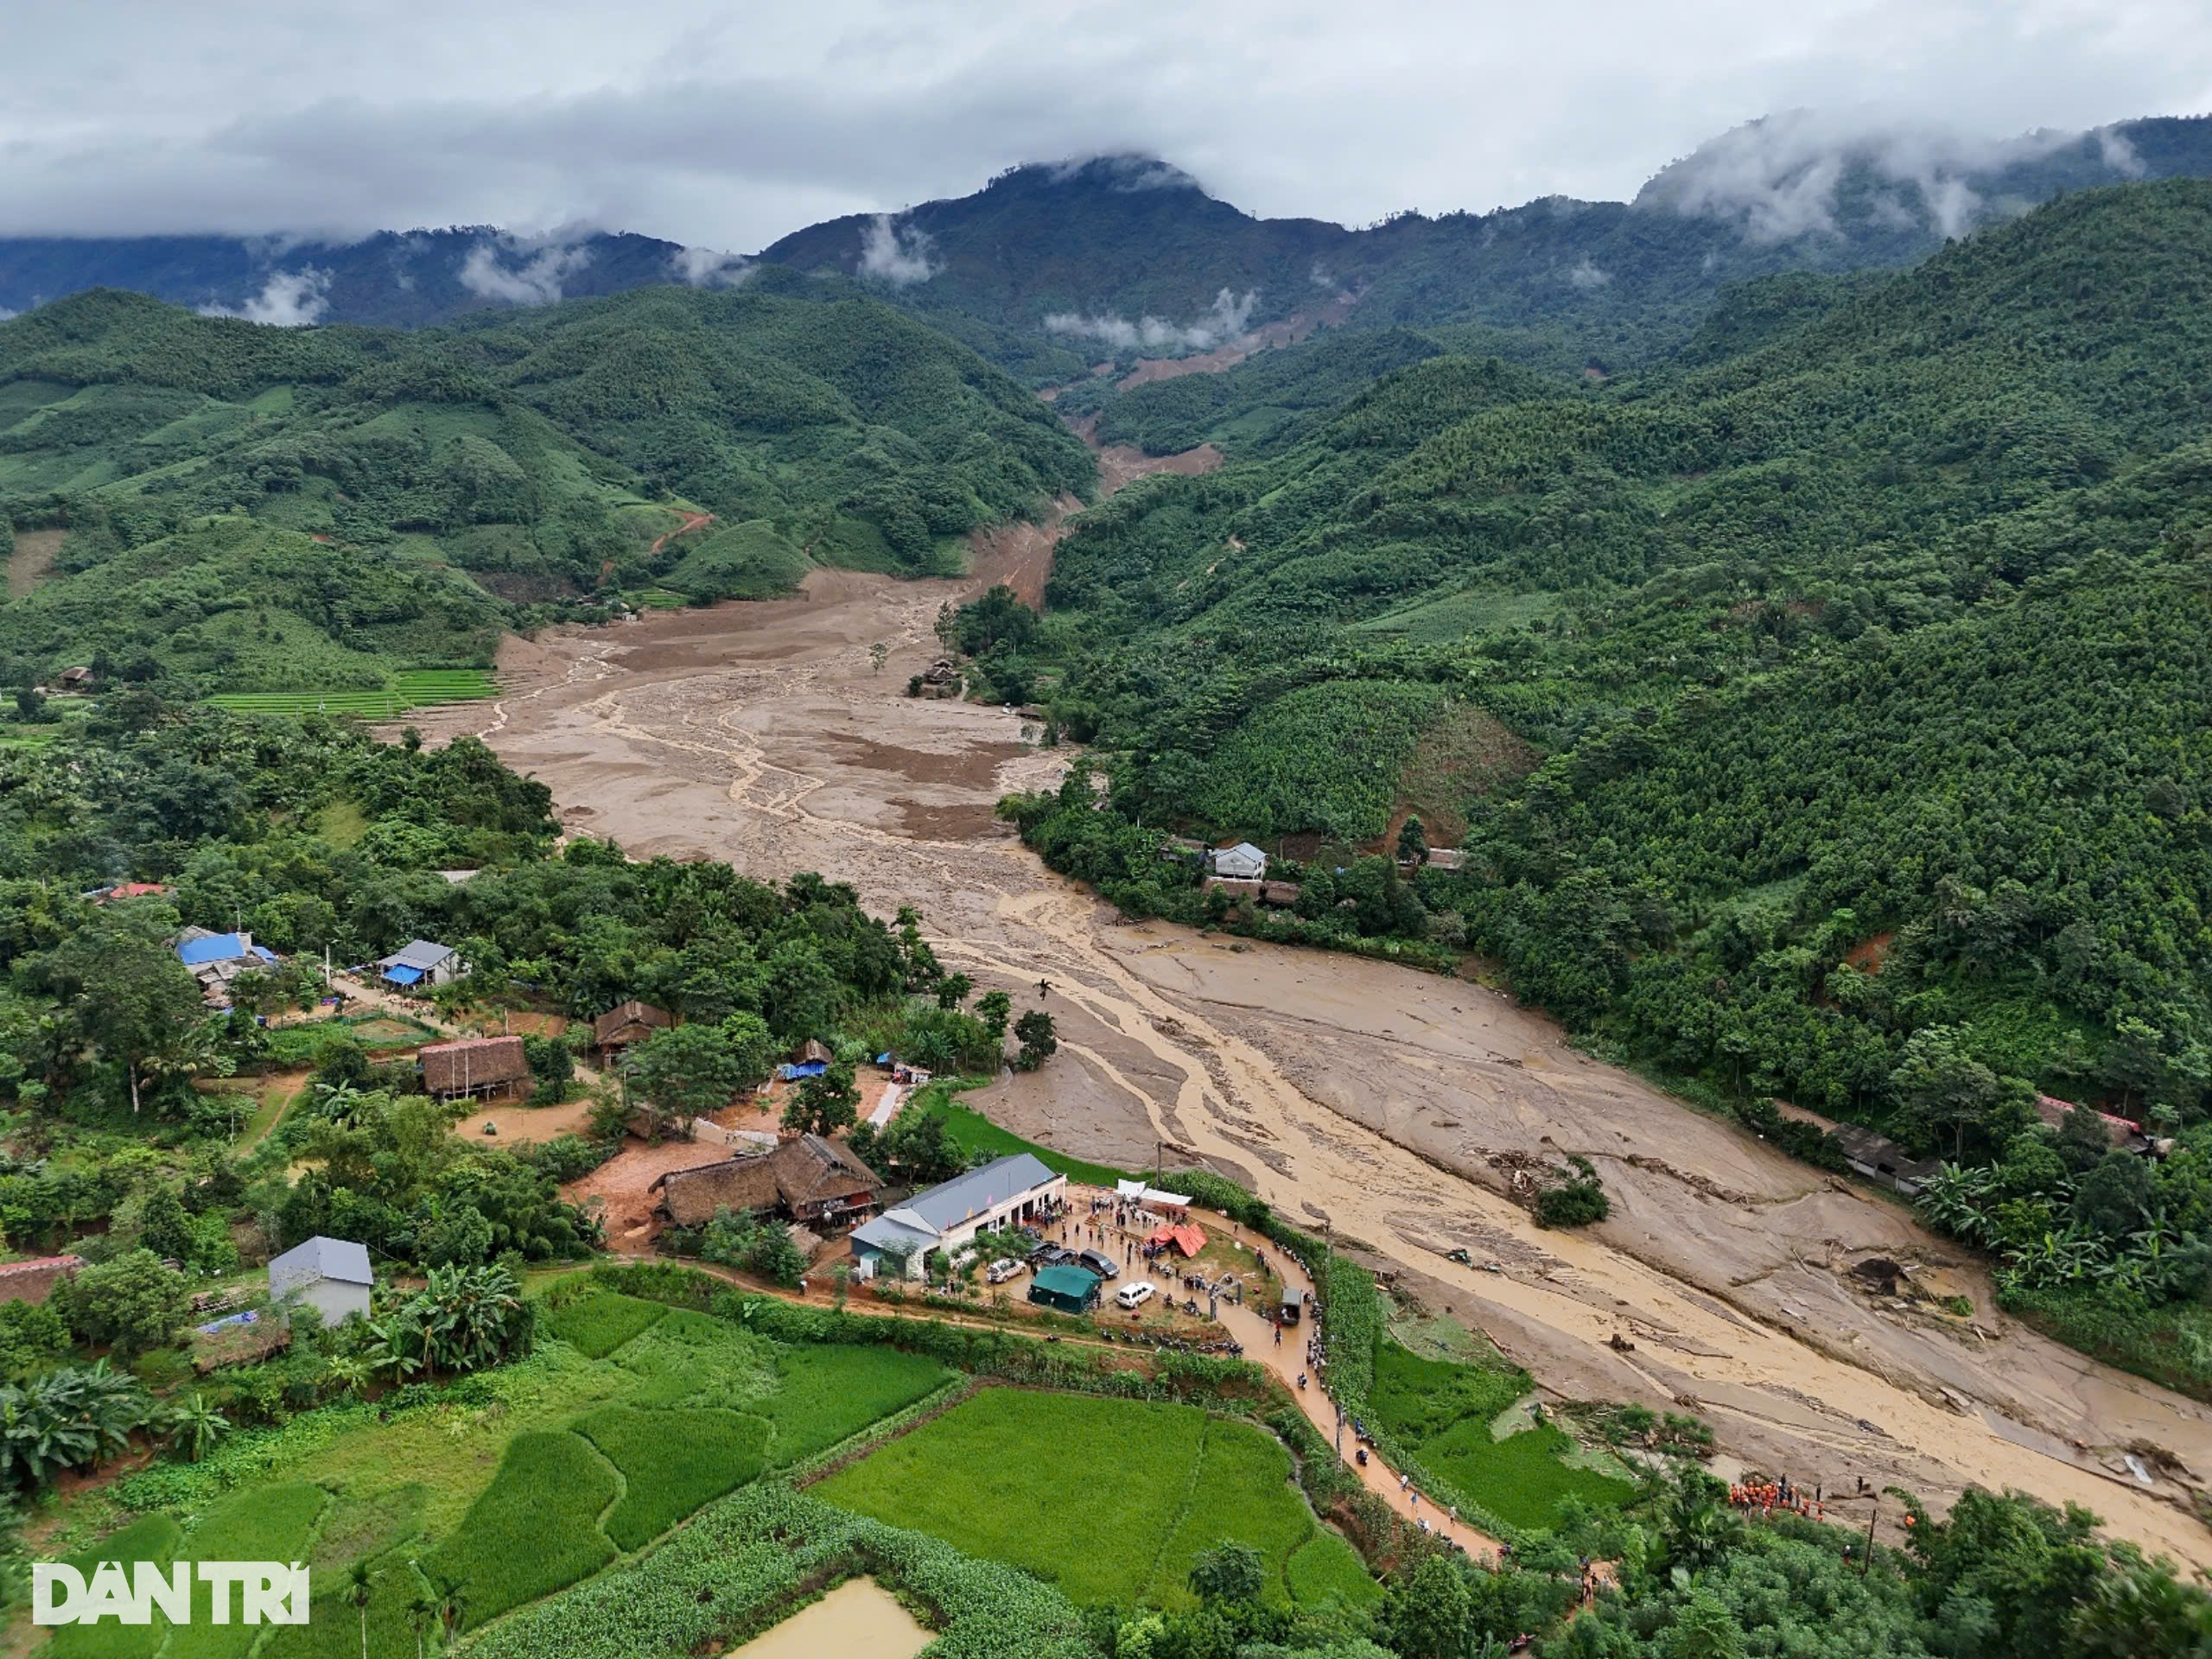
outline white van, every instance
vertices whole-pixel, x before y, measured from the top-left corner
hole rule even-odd
[[[1122,1288],[1116,1294],[1116,1301],[1122,1308],[1133,1310],[1140,1306],[1155,1294],[1155,1287],[1149,1281],[1140,1281]]]

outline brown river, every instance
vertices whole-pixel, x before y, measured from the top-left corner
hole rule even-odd
[[[512,766],[547,783],[570,830],[614,838],[635,855],[713,856],[766,880],[807,868],[853,886],[879,914],[914,905],[941,959],[978,982],[1054,1014],[1063,1047],[1040,1072],[1002,1080],[974,1101],[1007,1127],[1070,1153],[1130,1167],[1197,1157],[1245,1179],[1282,1210],[1353,1243],[1424,1300],[1478,1326],[1558,1397],[1622,1399],[1702,1414],[1717,1430],[1724,1472],[1745,1464],[1833,1491],[1899,1482],[1940,1506],[1967,1483],[2088,1505],[2122,1535],[2182,1561],[2212,1567],[2212,1533],[2196,1518],[2191,1486],[2212,1475],[2212,1411],[2041,1338],[1995,1310],[1985,1274],[1895,1203],[1827,1176],[1568,1047],[1551,1022],[1484,986],[1385,965],[1135,923],[1045,868],[991,813],[1003,792],[1053,783],[1066,764],[1011,711],[904,696],[906,683],[938,651],[931,626],[940,602],[1007,575],[1032,587],[1052,535],[1027,528],[977,548],[976,575],[960,584],[817,571],[797,599],[658,613],[608,629],[555,631],[502,652],[500,702],[448,711],[441,733],[477,729]],[[1542,1231],[1508,1197],[1497,1160],[1555,1152],[1592,1158],[1614,1201],[1612,1219],[1585,1232]],[[1919,1312],[1859,1290],[1846,1269],[1868,1255],[1948,1268],[1976,1306],[1972,1322]]]

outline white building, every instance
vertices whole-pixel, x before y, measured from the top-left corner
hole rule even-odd
[[[1246,841],[1229,848],[1214,849],[1211,855],[1211,874],[1227,879],[1257,880],[1264,879],[1268,861],[1267,854],[1256,846]]]
[[[905,1276],[912,1281],[923,1278],[925,1256],[934,1249],[951,1253],[984,1230],[1020,1224],[1064,1202],[1067,1178],[1051,1170],[1031,1153],[1007,1155],[917,1195],[855,1230],[851,1236],[856,1277],[865,1281],[893,1268],[897,1256],[905,1256]]]
[[[365,1244],[317,1236],[271,1260],[268,1269],[272,1301],[292,1300],[316,1310],[324,1326],[335,1325],[354,1313],[368,1317],[374,1277]]]

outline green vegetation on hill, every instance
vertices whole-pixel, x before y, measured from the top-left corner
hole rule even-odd
[[[2012,1167],[2044,1136],[2029,1109],[2037,1089],[2181,1129],[2203,1122],[2212,1065],[2206,800],[2207,459],[2212,453],[2212,186],[2183,181],[2072,195],[1881,283],[1774,284],[1738,304],[1692,365],[1573,393],[1490,365],[1441,357],[1389,374],[1297,445],[1201,479],[1154,478],[1084,517],[1062,546],[1051,593],[1060,613],[1031,649],[1065,662],[1052,707],[1065,728],[1110,753],[1111,810],[1064,793],[1019,809],[1034,844],[1138,908],[1195,909],[1132,821],[1225,834],[1379,836],[1422,709],[1471,703],[1528,746],[1528,760],[1468,787],[1464,876],[1427,873],[1377,920],[1502,958],[1521,991],[1634,1057],[1739,1099],[1775,1093],[1884,1128],[1917,1151]],[[2101,1147],[2001,1178],[1956,1220],[2015,1268],[2008,1286],[2186,1307],[2212,1242],[2212,1191],[2189,1158],[2123,1177],[2111,1203],[2080,1191]],[[1402,716],[1333,725],[1319,711],[1383,707]]]
[[[285,330],[193,315],[113,290],[83,293],[0,325],[0,519],[68,531],[49,577],[0,610],[0,680],[27,683],[75,662],[138,680],[170,673],[219,692],[396,691],[394,671],[488,662],[500,629],[654,588],[699,601],[786,592],[817,563],[912,572],[940,571],[954,538],[1064,492],[1088,493],[1090,472],[1081,446],[1013,380],[942,334],[837,282],[780,273],[733,293],[662,289],[473,318],[439,331]],[[695,512],[719,521],[703,534],[683,527]]]

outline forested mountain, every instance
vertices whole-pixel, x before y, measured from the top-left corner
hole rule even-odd
[[[11,684],[100,654],[131,671],[175,671],[230,690],[381,684],[392,664],[486,662],[499,631],[530,607],[588,602],[652,587],[694,599],[785,591],[813,561],[916,571],[938,568],[969,527],[1021,514],[1060,492],[1088,489],[1084,450],[1031,396],[972,353],[849,286],[782,275],[733,292],[663,289],[476,318],[440,331],[283,330],[193,315],[115,290],[80,295],[0,326],[0,522],[68,531],[51,576],[0,613],[0,651]],[[687,512],[718,522],[678,540]]]
[[[1086,515],[1063,546],[1045,646],[1067,665],[1053,705],[1070,729],[1117,753],[1115,815],[1028,810],[1038,843],[1139,908],[1192,906],[1121,818],[1347,845],[1384,835],[1409,800],[1445,802],[1444,835],[1465,834],[1465,876],[1423,876],[1418,906],[1345,889],[1357,908],[1332,912],[1326,868],[1309,872],[1306,928],[1465,939],[1502,958],[1521,991],[1631,1054],[1739,1095],[1778,1093],[1970,1161],[2003,1155],[2040,1091],[2173,1124],[2197,1119],[2212,1081],[2212,860],[2208,860],[2212,599],[2212,185],[2179,181],[2082,193],[1951,246],[1912,271],[1799,308],[1807,321],[1742,330],[1751,350],[1580,391],[1497,364],[1439,356],[1389,374],[1300,442],[1200,479],[1159,477]],[[2025,1185],[2014,1233],[2066,1223],[2065,1171]],[[2120,1210],[2104,1243],[2121,1251],[2147,1197]]]
[[[1692,334],[1724,289],[1767,273],[1901,266],[1926,257],[1945,240],[2069,191],[2124,180],[2212,175],[2212,120],[2159,118],[1987,143],[1926,132],[1876,135],[1797,112],[1739,127],[1665,168],[1628,204],[1554,198],[1486,213],[1402,214],[1360,230],[1310,219],[1261,219],[1214,197],[1170,163],[1140,155],[1014,168],[969,196],[825,221],[785,236],[758,256],[766,264],[855,277],[1039,386],[1077,378],[1091,363],[1204,352],[1268,322],[1321,319],[1355,327],[1461,326],[1456,346],[1573,372],[1646,365]],[[517,238],[486,226],[379,234],[353,244],[280,238],[0,238],[0,310],[22,310],[92,286],[124,287],[186,306],[284,323],[340,322],[411,326],[668,283],[715,288],[747,280],[748,261],[641,236],[585,231]]]

